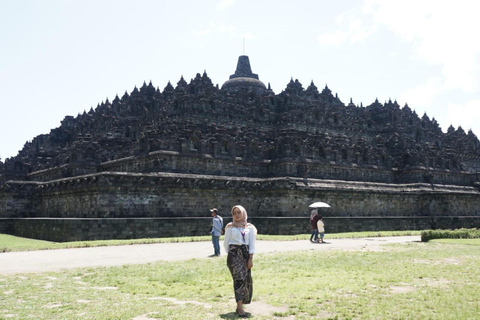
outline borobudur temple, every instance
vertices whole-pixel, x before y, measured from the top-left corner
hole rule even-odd
[[[323,212],[329,232],[480,227],[480,142],[473,132],[451,127],[444,133],[434,119],[426,115],[420,116],[407,105],[401,107],[396,101],[374,102],[367,106],[344,103],[326,86],[320,91],[312,81],[306,88],[297,80],[291,80],[283,91],[277,94],[253,73],[248,56],[240,56],[235,72],[221,87],[214,85],[205,72],[187,82],[182,76],[175,86],[169,83],[161,90],[150,83],[114,99],[100,103],[96,108],[75,117],[66,115],[60,126],[27,142],[19,154],[0,163],[0,232],[55,241],[206,235],[210,221],[208,209],[215,206],[228,219],[230,208],[237,203],[244,206],[261,234],[292,234],[309,232],[308,205],[315,201],[326,201],[333,207]]]

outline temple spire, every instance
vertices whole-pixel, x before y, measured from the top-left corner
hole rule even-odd
[[[234,74],[230,76],[230,79],[241,77],[245,77],[250,78],[259,79],[258,75],[253,73],[252,72],[249,60],[249,56],[243,55],[239,57],[236,70]]]
[[[253,74],[251,68],[248,56],[244,55],[239,56],[237,65],[235,73],[229,77],[229,79],[222,85],[221,89],[226,90],[231,92],[241,90],[253,91],[257,93],[262,93],[267,89],[264,83],[259,80],[258,74]]]

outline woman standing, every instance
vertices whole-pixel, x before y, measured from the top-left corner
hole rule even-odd
[[[233,278],[235,298],[237,303],[236,313],[241,317],[247,316],[243,308],[243,304],[249,304],[252,298],[253,286],[251,275],[251,269],[253,266],[253,257],[255,250],[255,243],[257,230],[253,224],[247,222],[247,213],[244,207],[240,205],[236,205],[231,210],[233,222],[229,223],[225,228],[224,246],[227,253],[228,251],[227,261],[227,265]]]

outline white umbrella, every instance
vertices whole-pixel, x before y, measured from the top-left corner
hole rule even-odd
[[[316,203],[312,203],[309,207],[310,208],[322,208],[322,207],[326,208],[330,208],[331,206],[328,204],[324,202],[314,202]]]

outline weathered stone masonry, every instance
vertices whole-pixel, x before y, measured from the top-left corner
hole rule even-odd
[[[308,204],[319,200],[328,202],[333,208],[321,211],[325,218],[328,232],[473,227],[480,227],[480,140],[472,133],[451,127],[444,134],[435,121],[426,115],[420,117],[406,105],[402,108],[395,102],[389,101],[382,104],[377,101],[366,107],[343,103],[327,86],[320,92],[312,82],[306,89],[292,79],[284,91],[276,95],[253,74],[247,56],[239,59],[236,72],[219,90],[205,74],[196,76],[189,84],[182,77],[174,88],[169,82],[162,92],[150,83],[114,99],[76,117],[66,116],[60,127],[27,143],[17,156],[0,163],[0,232],[57,241],[95,239],[206,235],[210,221],[208,210],[215,205],[228,222],[229,209],[236,204],[243,204],[261,233],[290,234],[309,232]]]
[[[330,232],[370,230],[390,230],[462,227],[478,227],[480,202],[478,191],[472,187],[448,186],[424,184],[389,184],[294,178],[246,178],[165,173],[147,174],[107,172],[71,178],[65,178],[44,183],[32,182],[13,182],[8,185],[10,191],[3,194],[3,201],[17,203],[17,210],[0,222],[4,231],[14,234],[58,241],[96,239],[203,235],[207,232],[210,220],[205,217],[205,209],[213,203],[224,211],[228,211],[232,203],[244,203],[250,209],[250,217],[264,233],[277,234],[292,234],[308,232],[307,206],[317,199],[327,199],[333,207],[324,213]],[[21,198],[26,186],[34,187],[40,190],[35,201],[23,202],[13,201]],[[444,216],[443,212],[449,212],[449,216]]]

